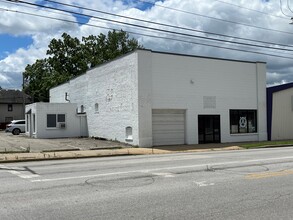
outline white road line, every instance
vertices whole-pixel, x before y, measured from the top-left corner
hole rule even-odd
[[[8,172],[17,176],[21,178],[27,179],[39,177],[39,175],[37,174],[30,174],[32,173],[27,174],[27,171],[19,171],[21,172],[17,171],[12,170],[8,171]]]
[[[106,176],[111,176],[118,175],[136,173],[146,173],[159,171],[166,170],[182,169],[189,168],[197,168],[202,167],[200,168],[206,169],[208,165],[208,167],[218,166],[223,165],[227,165],[243,163],[261,162],[270,161],[275,160],[273,161],[289,159],[293,159],[293,156],[289,157],[281,157],[273,158],[261,159],[257,159],[242,161],[234,161],[218,163],[206,164],[188,165],[184,166],[166,167],[165,167],[150,169],[137,170],[120,172],[106,173],[89,175],[79,176],[64,177],[58,178],[43,179],[39,179],[29,180],[32,182],[44,182],[57,181],[75,179],[80,179],[97,177]]]
[[[200,182],[192,181],[199,187],[212,186],[216,184],[213,183],[207,183],[207,181],[202,181]]]
[[[165,178],[173,177],[175,176],[171,173],[152,173],[153,175],[167,177]]]
[[[42,182],[57,181],[62,180],[79,179],[88,178],[104,176],[118,175],[125,174],[133,173],[137,173],[139,171],[127,171],[125,172],[119,172],[111,173],[97,174],[91,175],[79,176],[65,177],[61,178],[43,179],[39,179],[31,180],[31,182]]]
[[[2,165],[0,165],[0,169],[2,169],[9,173],[10,173],[17,176],[21,178],[27,179],[41,177],[37,174],[33,174],[30,172],[26,170],[21,171],[17,171],[17,170],[21,170],[23,168],[15,167],[9,167]]]

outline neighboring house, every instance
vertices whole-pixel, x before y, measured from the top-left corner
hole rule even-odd
[[[77,104],[79,111],[86,111],[89,136],[99,137],[145,147],[156,145],[187,144],[231,142],[254,141],[267,140],[266,106],[266,64],[262,62],[251,62],[185,55],[157,52],[146,50],[138,50],[92,69],[80,76],[50,90],[50,103],[61,103],[68,102]]]
[[[25,105],[31,103],[31,98],[23,92],[19,90],[10,90],[0,89],[0,128],[3,129],[5,128],[6,124],[14,120],[24,119],[25,114]]]
[[[293,139],[293,82],[290,83],[267,88],[267,118],[268,124],[267,122],[268,138],[270,140],[284,140]]]
[[[83,113],[76,113],[77,106],[76,104],[66,103],[46,103],[40,102],[38,103],[34,103],[26,106],[26,134],[31,137],[38,138],[53,138],[76,137],[81,137],[88,136],[87,127],[86,115]]]

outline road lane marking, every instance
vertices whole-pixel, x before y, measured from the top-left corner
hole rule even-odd
[[[200,182],[192,181],[199,187],[212,186],[216,184],[213,183],[207,183],[207,181],[202,181]]]
[[[10,173],[17,176],[21,178],[27,179],[41,177],[37,174],[34,174],[30,172],[29,171],[19,167],[9,167],[2,165],[0,165],[0,169],[2,169],[9,173]]]
[[[269,161],[273,161],[289,159],[293,159],[293,156],[289,157],[281,157],[271,158],[261,159],[257,159],[242,161],[234,161],[218,163],[206,164],[187,165],[183,166],[165,167],[149,169],[137,170],[127,171],[108,173],[94,174],[90,175],[78,176],[74,176],[55,178],[39,179],[29,180],[32,182],[43,182],[58,181],[76,179],[92,178],[96,177],[109,176],[119,175],[135,173],[150,173],[158,171],[169,170],[181,169],[192,168],[200,168],[205,171],[207,166],[212,168],[215,169],[214,166],[229,165],[236,164],[240,164],[240,163],[244,164],[257,162],[258,163]]]
[[[253,180],[254,179],[260,179],[273,177],[284,176],[291,175],[293,174],[293,170],[283,170],[281,171],[271,172],[267,172],[259,173],[249,174],[245,176],[245,179]]]
[[[171,173],[152,173],[153,175],[167,177],[165,178],[173,177],[175,176]]]
[[[39,177],[39,175],[37,174],[31,174],[30,172],[28,175],[26,170],[25,172],[23,171],[19,172],[19,171],[10,170],[12,171],[8,171],[8,172],[17,176],[21,178],[27,179]]]

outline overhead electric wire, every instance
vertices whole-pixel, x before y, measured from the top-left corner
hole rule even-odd
[[[224,4],[225,4],[240,8],[247,10],[248,10],[259,13],[273,17],[277,17],[278,18],[287,20],[287,18],[285,18],[282,16],[275,15],[261,11],[255,9],[249,8],[243,6],[228,2],[220,0],[213,0]]]
[[[281,12],[284,16],[292,18],[291,17],[291,16],[286,15],[283,10],[282,7],[282,0],[280,0],[280,10]]]
[[[292,14],[293,12],[290,6],[289,0],[287,0],[287,7]]]
[[[188,11],[182,10],[183,9],[178,9],[166,6],[155,4],[154,2],[150,2],[145,0],[139,0],[139,1],[159,7],[175,11],[184,13],[198,16],[202,17],[219,21],[229,23],[245,26],[255,28],[264,30],[268,31],[272,31],[281,33],[286,34],[293,34],[292,32],[288,32],[274,29],[266,28],[258,26],[252,25],[247,24],[233,21],[226,20],[209,16],[196,13]]]
[[[186,33],[177,32],[175,31],[165,30],[158,28],[150,27],[137,24],[127,23],[129,22],[124,22],[106,18],[83,14],[83,13],[76,12],[63,9],[55,8],[50,6],[46,6],[28,2],[18,0],[20,1],[17,2],[32,5],[44,8],[60,11],[69,13],[95,19],[106,21],[134,27],[156,31],[162,32],[170,34],[181,35],[181,36],[197,38],[207,40],[222,42],[247,46],[257,47],[262,48],[277,50],[286,51],[293,51],[293,50],[283,48],[279,48],[266,46],[254,44],[240,42],[215,38],[208,37],[195,35]]]
[[[211,47],[236,51],[242,52],[251,53],[262,55],[264,55],[281,58],[292,59],[293,61],[293,57],[290,57],[273,54],[256,51],[254,51],[239,49],[234,48],[208,44],[193,42],[180,39],[177,39],[173,37],[165,37],[152,35],[140,33],[138,33],[130,31],[124,31],[130,34],[155,38],[168,40],[181,42],[184,43],[194,44],[198,45]],[[115,29],[96,25],[74,21],[63,19],[48,16],[31,13],[14,10],[2,8],[0,6],[0,10],[10,12],[19,13],[38,17],[51,19],[66,22],[89,26],[94,27],[103,28],[101,29],[115,30],[120,31],[117,29]]]
[[[179,29],[190,31],[202,33],[210,35],[216,35],[216,36],[232,38],[240,40],[251,41],[259,43],[268,44],[273,44],[277,46],[292,47],[293,47],[292,45],[279,44],[279,43],[263,41],[234,36],[222,34],[200,30],[189,28],[172,25],[164,23],[155,22],[147,20],[135,18],[128,16],[120,15],[112,13],[94,9],[91,9],[86,7],[78,6],[70,4],[60,2],[52,0],[43,0],[47,2],[48,2],[65,6],[67,6],[80,9],[89,11],[94,12],[96,12],[104,14],[133,20],[147,23],[152,24],[168,27],[175,28],[181,28]]]
[[[16,2],[4,0],[0,0],[0,2],[2,2],[6,4],[14,5],[18,5],[17,4]],[[67,13],[63,12],[58,12],[50,11],[50,13],[55,14],[57,14],[73,17]],[[34,9],[35,11],[36,7],[32,6],[24,5],[20,5],[22,7],[28,8],[30,9]],[[49,10],[45,10],[43,11],[47,11],[49,12]]]

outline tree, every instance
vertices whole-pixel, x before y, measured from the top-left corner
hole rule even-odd
[[[36,62],[35,63],[31,65],[27,65],[23,74],[24,80],[24,85],[23,85],[25,93],[29,94],[33,99],[35,101],[48,101],[48,87],[51,87],[47,84],[51,81],[47,80],[50,78],[51,74],[51,69],[48,63],[47,59],[42,59],[40,60],[36,60]]]
[[[136,39],[129,39],[129,35],[123,31],[114,31],[109,31],[107,35],[102,34],[102,33],[97,36],[91,35],[87,37],[82,37],[82,41],[75,37],[71,37],[68,33],[62,33],[61,39],[52,39],[48,47],[47,53],[48,58],[37,60],[33,65],[27,65],[24,72],[23,71],[24,83],[23,88],[25,92],[34,98],[34,101],[49,101],[49,89],[63,83],[87,71],[87,70],[105,62],[109,61],[121,55],[125,54],[138,48],[143,48]]]
[[[107,36],[101,33],[100,35],[96,36],[91,35],[87,37],[83,37],[82,40],[84,43],[84,51],[86,56],[88,66],[93,67],[102,63],[107,62],[117,57],[139,48],[144,48],[137,43],[139,42],[135,39],[130,39],[128,34],[122,30],[118,32],[114,30],[113,32],[109,31]]]

